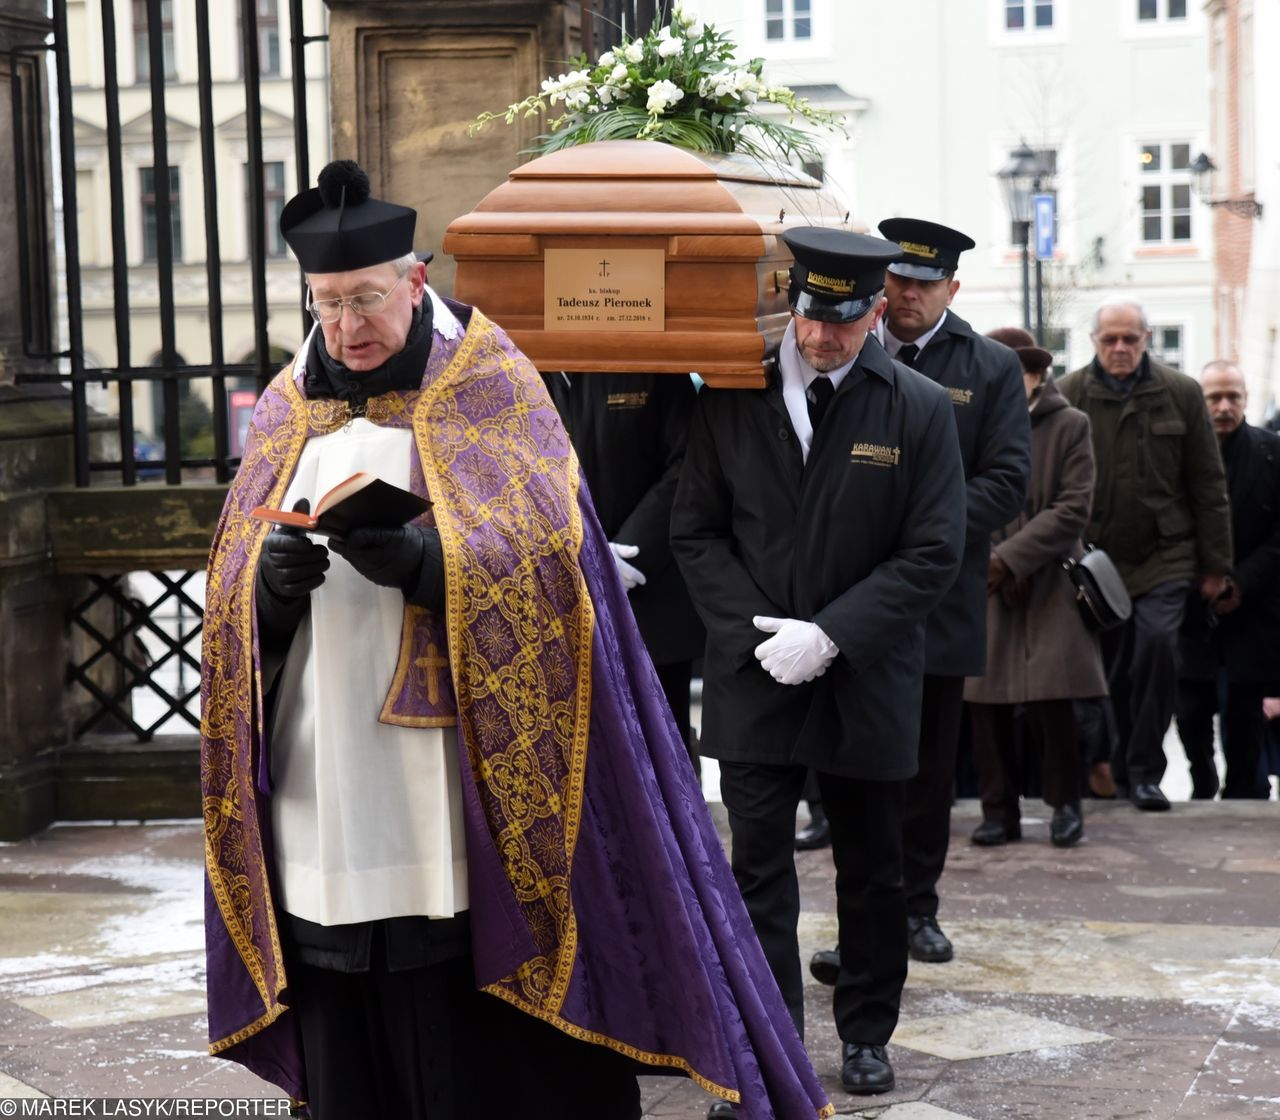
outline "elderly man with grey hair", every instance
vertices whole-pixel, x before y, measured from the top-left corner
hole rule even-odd
[[[1064,376],[1057,384],[1068,402],[1090,416],[1097,474],[1087,539],[1105,549],[1116,563],[1133,601],[1133,616],[1121,627],[1102,636],[1107,674],[1119,734],[1111,761],[1117,782],[1139,810],[1167,810],[1170,806],[1159,785],[1167,765],[1162,742],[1174,712],[1178,678],[1178,634],[1192,587],[1207,604],[1222,597],[1232,563],[1230,518],[1224,468],[1200,385],[1192,378],[1153,359],[1147,352],[1150,332],[1146,314],[1138,303],[1122,299],[1105,302],[1093,314],[1091,336],[1096,352],[1091,363]]]

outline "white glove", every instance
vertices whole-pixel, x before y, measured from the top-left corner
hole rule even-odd
[[[824,674],[828,666],[838,653],[835,643],[814,623],[797,620],[755,616],[752,621],[756,628],[775,635],[757,646],[754,652],[763,667],[779,683],[793,685],[810,681]]]
[[[629,592],[637,586],[644,585],[647,581],[645,576],[642,572],[627,561],[636,557],[639,551],[638,546],[610,542],[609,546],[613,554],[616,566],[625,588]]]

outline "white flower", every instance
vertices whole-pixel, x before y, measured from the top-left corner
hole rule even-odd
[[[687,38],[697,38],[701,31],[701,26],[695,16],[691,15],[681,7],[677,7],[672,22],[681,26]]]
[[[622,63],[618,63],[613,69],[609,75],[607,81],[614,84],[620,84],[628,79],[628,69],[626,65]]]
[[[549,103],[553,105],[563,98],[568,106],[580,101],[579,108],[590,98],[587,89],[589,82],[588,70],[579,70],[560,75],[557,79],[545,79],[541,84],[542,92],[547,95]]]
[[[658,52],[659,56],[665,58],[673,56],[680,53],[683,49],[684,45],[684,39],[677,37],[663,37],[658,44]]]
[[[668,80],[660,80],[650,87],[646,107],[648,112],[652,114],[661,114],[670,106],[682,99],[684,95],[684,91],[674,83]]]
[[[628,44],[623,50],[623,56],[627,61],[635,63],[642,61],[644,54],[644,47],[641,41],[636,40]]]
[[[614,52],[610,51],[605,51],[600,57],[598,61],[598,65],[605,66],[609,66],[613,65],[616,59]]]

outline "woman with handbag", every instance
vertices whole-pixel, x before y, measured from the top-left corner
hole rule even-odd
[[[988,659],[986,676],[967,680],[964,695],[970,706],[974,760],[978,775],[984,820],[972,834],[973,843],[990,846],[1020,839],[1019,774],[1015,713],[1022,708],[1025,740],[1040,746],[1043,797],[1054,810],[1049,836],[1056,846],[1070,847],[1083,837],[1080,758],[1072,700],[1106,695],[1099,641],[1083,621],[1061,559],[1082,554],[1081,534],[1089,518],[1094,477],[1094,463],[1088,418],[1064,400],[1048,372],[1053,357],[1021,329],[1002,327],[987,336],[1013,348],[1022,362],[1031,422],[1031,476],[1025,508],[1018,518],[994,534],[988,579]]]

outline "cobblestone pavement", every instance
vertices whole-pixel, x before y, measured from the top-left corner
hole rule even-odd
[[[1275,803],[1178,804],[1168,814],[1140,814],[1124,803],[1086,802],[1086,841],[1065,853],[1049,846],[1047,813],[1028,806],[1023,842],[1000,849],[977,849],[966,840],[979,815],[974,803],[962,802],[955,812],[952,853],[942,885],[942,925],[956,943],[956,960],[944,965],[912,964],[900,1026],[890,1048],[900,1087],[884,1098],[853,1098],[841,1091],[828,991],[814,984],[807,990],[809,1050],[841,1116],[908,1120],[1060,1118],[1217,1120],[1280,1118],[1280,811]],[[204,1053],[201,838],[194,821],[144,825],[60,826],[22,843],[0,846],[0,1096],[240,1097],[276,1095],[253,1075]],[[835,922],[829,853],[798,855],[803,890],[802,953],[834,944]],[[658,1120],[694,1120],[705,1115],[708,1098],[689,1082],[655,1077],[644,1079],[645,1115]]]

